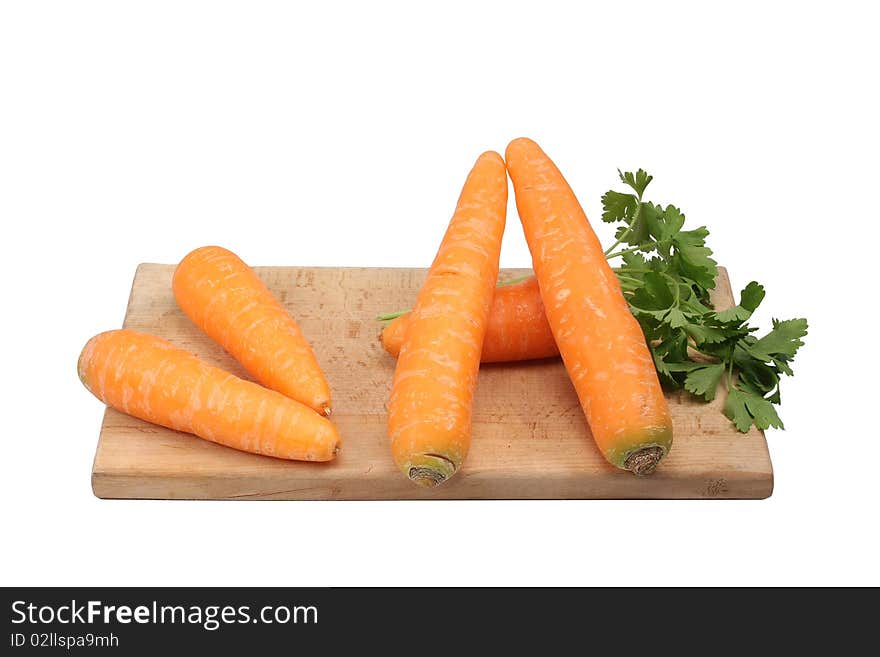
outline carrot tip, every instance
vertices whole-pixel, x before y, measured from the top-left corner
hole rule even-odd
[[[626,459],[623,467],[638,476],[646,476],[652,474],[664,455],[664,451],[662,447],[656,446],[652,446],[639,449],[631,453]]]

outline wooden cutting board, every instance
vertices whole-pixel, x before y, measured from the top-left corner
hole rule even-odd
[[[674,449],[653,475],[642,479],[608,465],[595,448],[578,401],[559,359],[485,366],[481,369],[475,403],[472,448],[459,474],[437,489],[427,490],[413,485],[393,466],[386,434],[386,405],[395,363],[376,340],[382,326],[375,315],[411,307],[426,271],[417,269],[261,267],[255,270],[298,320],[330,382],[334,398],[334,415],[344,441],[342,453],[329,464],[299,463],[246,454],[106,409],[91,477],[94,493],[101,498],[201,499],[339,499],[640,498],[765,498],[772,493],[773,475],[765,437],[760,430],[740,435],[722,414],[723,392],[710,404],[697,403],[681,392],[668,394],[675,430]],[[242,368],[188,320],[176,305],[171,291],[172,265],[142,264],[137,269],[123,326],[156,334],[239,376],[248,377]],[[728,274],[721,269],[714,301],[722,307],[732,303]],[[505,270],[501,279],[522,275],[527,270]]]

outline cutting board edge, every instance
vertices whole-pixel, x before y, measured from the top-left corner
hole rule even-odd
[[[628,473],[610,472],[604,477],[586,477],[581,482],[573,478],[558,480],[552,493],[518,493],[515,489],[520,485],[538,490],[545,484],[534,479],[521,481],[504,473],[496,473],[491,477],[484,475],[461,475],[449,485],[428,491],[398,485],[405,480],[390,482],[383,488],[368,480],[354,484],[344,481],[318,481],[300,480],[293,489],[287,488],[293,484],[283,476],[223,475],[200,476],[189,473],[152,473],[146,478],[143,473],[102,471],[98,469],[93,471],[91,481],[93,494],[100,499],[211,500],[241,501],[262,500],[336,501],[511,500],[585,499],[767,499],[773,494],[774,478],[772,470],[763,471],[721,472],[706,471],[665,481],[666,486],[655,495],[650,487],[638,491],[641,481]],[[240,491],[233,494],[217,494],[210,491],[217,486],[227,491]],[[484,492],[478,495],[471,492],[477,489]],[[490,495],[484,493],[493,490],[498,492]]]

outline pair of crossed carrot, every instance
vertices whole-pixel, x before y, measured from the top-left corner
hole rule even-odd
[[[452,220],[412,311],[399,325],[402,338],[390,399],[388,425],[395,462],[413,482],[432,487],[449,479],[460,468],[470,445],[472,404],[490,311],[505,310],[504,304],[493,304],[493,296],[517,296],[495,286],[507,204],[507,176],[509,172],[550,332],[576,390],[596,444],[609,463],[637,474],[650,474],[672,446],[672,421],[647,344],[581,207],[559,170],[534,141],[518,138],[508,145],[505,159],[491,151],[480,156],[467,179]],[[525,333],[541,343],[540,322],[531,323],[539,330]],[[496,348],[505,345],[505,335],[494,335],[492,343]],[[382,335],[386,348],[395,336]]]

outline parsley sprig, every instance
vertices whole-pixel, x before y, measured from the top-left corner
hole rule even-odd
[[[660,379],[666,387],[685,390],[703,401],[713,401],[721,381],[728,391],[723,411],[740,432],[747,432],[753,425],[760,429],[784,427],[775,408],[780,402],[780,377],[793,374],[790,364],[807,333],[807,319],[773,320],[773,330],[759,338],[754,335],[757,329],[747,323],[765,297],[764,286],[752,281],[741,292],[739,304],[727,310],[715,311],[708,294],[716,285],[717,264],[705,242],[709,232],[704,226],[684,231],[685,216],[678,207],[651,203],[642,197],[653,177],[640,169],[636,172],[619,173],[621,181],[633,191],[629,192],[608,191],[602,198],[604,222],[620,224],[615,234],[616,242],[604,252],[609,261],[620,257],[621,263],[615,270],[626,298],[647,339]]]

